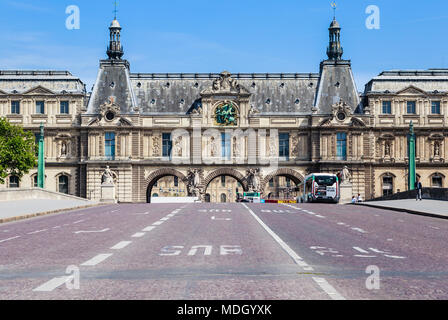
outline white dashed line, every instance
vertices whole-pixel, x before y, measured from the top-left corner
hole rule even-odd
[[[158,221],[152,224],[155,226],[158,226],[164,223],[164,221]]]
[[[44,232],[47,231],[48,231],[48,229],[42,229],[44,230],[39,230],[32,232],[26,234],[31,235]]]
[[[21,237],[19,236],[14,236],[16,237],[7,238],[9,239],[0,240],[0,243],[12,240],[19,238]]]
[[[154,229],[156,228],[153,226],[149,226],[142,230],[144,232],[149,232],[153,230]]]
[[[167,217],[160,219],[160,221],[167,221],[171,218],[170,217]]]
[[[353,249],[357,250],[355,251],[359,251],[359,252],[368,254],[369,252],[365,250],[358,247],[353,247]]]
[[[58,229],[62,227],[60,226],[57,226],[53,227],[53,229]]]
[[[126,247],[133,242],[131,241],[123,241],[118,243],[114,246],[110,248],[113,250],[118,250],[122,249]]]
[[[135,238],[139,238],[144,236],[146,234],[143,232],[139,232],[135,234],[131,237]]]
[[[81,264],[81,266],[94,266],[100,263],[109,258],[113,254],[99,254],[93,258]]]
[[[86,220],[80,220],[78,221],[72,223],[74,224],[78,224],[85,221]]]
[[[40,286],[34,289],[33,290],[33,291],[38,292],[48,292],[52,291],[58,287],[69,281],[74,277],[72,276],[62,276],[64,277],[60,277],[54,278],[52,279]]]

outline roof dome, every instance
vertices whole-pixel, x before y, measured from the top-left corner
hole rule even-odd
[[[121,28],[120,24],[119,24],[118,20],[114,19],[111,24],[110,27],[111,28]]]
[[[339,24],[336,20],[337,19],[333,19],[332,23],[330,24],[330,28],[341,28]]]

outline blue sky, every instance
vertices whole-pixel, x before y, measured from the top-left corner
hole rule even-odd
[[[328,44],[328,29],[333,13],[328,0],[305,1],[301,0],[228,0],[224,1],[208,0],[171,1],[135,0],[120,0],[118,18],[123,28],[122,35],[126,58],[131,62],[131,72],[219,72],[226,69],[232,72],[318,72],[320,61],[326,58],[326,48]],[[108,39],[108,27],[113,17],[113,0],[0,0],[0,69],[37,69],[68,70],[80,78],[91,88],[96,77],[99,59],[106,58],[105,52]],[[338,0],[337,19],[342,27],[342,41],[344,49],[344,58],[352,60],[352,65],[359,91],[363,90],[365,83],[383,70],[408,69],[448,68],[448,44],[446,33],[448,22],[448,2],[439,0],[416,1],[390,0]],[[68,5],[77,5],[80,9],[80,30],[67,30],[65,26],[67,15],[65,11]],[[365,12],[368,5],[376,5],[380,10],[380,30],[368,30],[364,24],[368,16]]]

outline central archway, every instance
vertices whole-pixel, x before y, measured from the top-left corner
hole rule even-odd
[[[295,197],[295,192],[288,191],[295,188],[293,187],[300,185],[304,181],[304,177],[298,172],[292,169],[286,168],[281,168],[269,174],[264,178],[262,183],[264,196],[267,198],[273,197],[274,198],[281,198],[279,194],[279,189],[284,189],[283,194],[284,198],[286,193],[288,198]],[[277,179],[281,177],[285,177],[285,181],[275,183],[276,178]],[[291,181],[294,184],[290,184]]]
[[[187,192],[186,187],[188,180],[186,176],[180,172],[174,169],[167,168],[163,168],[155,171],[150,174],[146,180],[146,193],[147,203],[151,203],[151,198],[156,195],[157,197],[162,196],[159,192],[153,192],[153,188],[156,183],[162,178],[171,176],[177,178],[177,182],[184,184],[184,192]]]
[[[243,174],[238,171],[234,169],[228,168],[221,168],[210,173],[205,179],[203,184],[204,188],[205,196],[205,201],[209,202],[213,201],[220,202],[236,201],[236,193],[242,193],[248,191],[248,184]],[[221,182],[213,182],[221,177]],[[221,184],[218,188],[215,186]],[[228,179],[229,176],[232,179]],[[211,194],[214,193],[219,192],[216,194]],[[211,191],[210,187],[213,189]]]

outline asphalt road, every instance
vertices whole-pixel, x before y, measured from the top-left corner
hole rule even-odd
[[[448,221],[440,219],[363,207],[317,204],[278,205],[270,204],[124,204],[98,207],[0,225],[0,300],[21,299],[71,299],[228,300],[371,299],[448,299]]]

